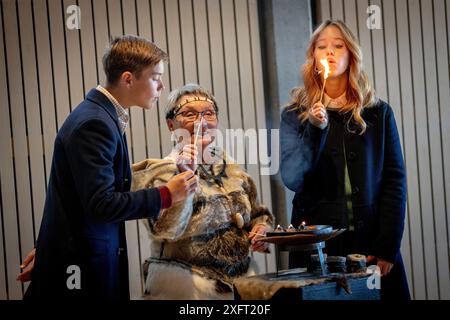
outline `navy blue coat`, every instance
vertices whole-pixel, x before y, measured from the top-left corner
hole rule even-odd
[[[282,113],[280,138],[281,150],[281,176],[286,186],[295,192],[291,222],[296,227],[303,220],[310,224],[322,224],[331,225],[336,228],[348,228],[345,189],[345,162],[347,165],[352,191],[353,222],[355,229],[351,245],[355,253],[375,256],[394,263],[401,275],[396,279],[397,285],[407,289],[403,266],[399,252],[404,226],[406,198],[406,176],[398,133],[392,109],[386,102],[379,101],[375,106],[365,109],[362,115],[367,125],[367,130],[362,136],[351,132],[359,129],[351,121],[347,128],[348,115],[329,110],[329,125],[323,130],[312,125],[309,121],[301,122],[298,118],[299,112],[288,107]]]
[[[35,265],[32,275],[32,282],[26,296],[32,298],[64,298],[129,299],[127,250],[126,246],[124,221],[143,218],[156,218],[160,212],[161,202],[159,190],[153,188],[130,193],[131,173],[126,138],[120,132],[117,115],[114,107],[107,97],[96,89],[92,89],[84,100],[68,117],[58,132],[55,142],[52,166],[41,227],[36,245]],[[79,266],[81,273],[81,289],[68,289],[67,282],[75,283],[69,277],[74,273],[67,270],[70,265]]]

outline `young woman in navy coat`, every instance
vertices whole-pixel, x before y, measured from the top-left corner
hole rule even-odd
[[[281,175],[285,185],[296,193],[293,201],[292,224],[297,227],[303,220],[310,224],[322,224],[331,225],[335,228],[348,228],[345,233],[326,243],[328,255],[343,255],[357,253],[366,255],[368,264],[377,264],[381,273],[381,299],[409,299],[409,292],[402,259],[399,251],[404,227],[406,196],[406,176],[399,137],[392,109],[386,102],[377,99],[365,73],[362,69],[362,54],[356,38],[348,27],[341,21],[326,21],[313,33],[307,52],[307,60],[302,70],[304,86],[292,90],[292,101],[282,112],[280,141],[281,147]],[[322,102],[321,95],[325,71],[320,59],[326,59],[331,72],[325,84]],[[290,256],[291,267],[299,262],[295,255]]]

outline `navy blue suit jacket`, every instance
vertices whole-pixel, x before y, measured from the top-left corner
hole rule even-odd
[[[52,166],[42,221],[36,247],[35,266],[32,275],[32,283],[25,297],[54,298],[78,297],[83,298],[129,299],[128,268],[124,221],[142,218],[156,218],[160,212],[161,202],[159,190],[152,188],[130,193],[131,175],[126,138],[120,132],[117,115],[114,107],[107,97],[96,89],[92,89],[84,100],[68,117],[58,132],[55,142]],[[67,268],[72,265],[78,266],[80,271],[81,289],[71,288],[76,281],[71,276],[76,273]]]

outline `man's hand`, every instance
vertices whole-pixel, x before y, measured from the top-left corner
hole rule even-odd
[[[31,273],[34,267],[35,252],[37,251],[33,247],[32,251],[29,252],[27,256],[23,262],[20,266],[22,270],[22,272],[17,276],[16,280],[19,281],[23,282],[27,282],[31,280]]]
[[[251,249],[258,252],[267,253],[269,252],[268,245],[269,247],[269,243],[261,241],[259,240],[264,237],[265,237],[266,233],[267,232],[269,228],[264,224],[256,224],[252,229],[250,233],[249,234],[249,238],[251,241]]]
[[[325,106],[320,102],[316,102],[310,110],[309,112],[309,116],[308,116],[310,123],[317,127],[321,129],[325,129],[328,124],[328,117]]]
[[[372,262],[376,261],[377,263],[377,265],[380,269],[381,276],[384,276],[390,273],[393,267],[393,263],[388,262],[388,261],[378,258],[374,256],[368,256],[366,259],[366,263],[369,264]]]
[[[194,172],[189,170],[190,171],[185,171],[171,178],[166,185],[169,190],[171,194],[173,204],[174,203],[179,202],[184,200],[192,193],[196,190],[198,182],[197,180],[197,176],[194,175]]]

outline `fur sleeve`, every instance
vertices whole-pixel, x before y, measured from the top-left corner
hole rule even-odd
[[[152,237],[160,240],[167,239],[173,240],[182,236],[191,218],[193,206],[193,199],[194,195],[190,195],[186,200],[175,204],[171,208],[162,210],[156,220],[148,219],[148,226]],[[148,159],[133,165],[132,191],[140,190],[144,188],[157,187],[161,186],[167,183],[172,177],[178,173],[175,163],[169,159],[159,160],[161,159]]]
[[[257,191],[256,186],[253,180],[249,174],[243,172],[243,187],[246,193],[248,194],[251,206],[251,219],[250,224],[252,228],[257,224],[263,223],[273,228],[274,224],[274,218],[273,214],[269,211],[267,207],[258,203],[257,198]]]

